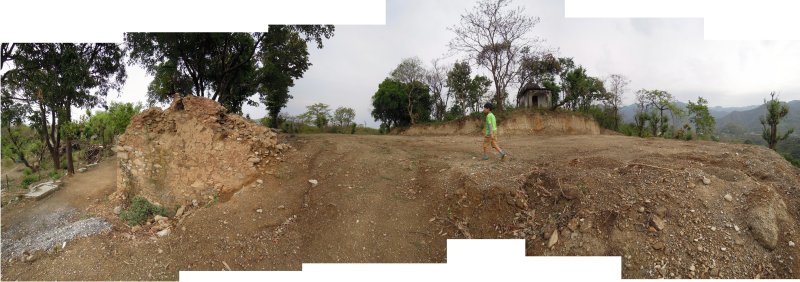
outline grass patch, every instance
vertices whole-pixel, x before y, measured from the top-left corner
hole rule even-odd
[[[22,188],[26,188],[30,185],[40,180],[40,176],[37,174],[29,174],[24,176],[20,184]]]
[[[167,216],[167,210],[165,207],[157,206],[151,203],[144,198],[139,196],[138,196],[133,199],[131,206],[120,214],[120,217],[131,225],[139,225],[147,221],[151,216],[156,215]]]

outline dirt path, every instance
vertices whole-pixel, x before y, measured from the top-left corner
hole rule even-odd
[[[799,171],[785,166],[771,167],[777,158],[758,147],[705,142],[690,142],[610,136],[514,137],[500,139],[500,144],[512,154],[511,161],[481,160],[480,138],[325,135],[309,135],[289,140],[297,150],[284,155],[282,163],[265,172],[262,185],[247,186],[225,202],[202,201],[165,237],[157,237],[145,231],[133,232],[111,213],[103,199],[112,189],[114,167],[105,163],[94,170],[75,176],[67,186],[46,200],[3,209],[3,227],[24,221],[24,214],[65,204],[108,219],[115,227],[111,233],[74,241],[63,251],[43,255],[31,263],[3,258],[3,280],[177,280],[179,270],[248,270],[299,269],[302,262],[444,262],[447,238],[527,238],[529,255],[623,255],[623,277],[636,278],[677,277],[796,277],[800,270],[798,249],[782,248],[771,251],[763,249],[746,228],[746,211],[759,187],[768,186],[780,193],[788,207],[798,207]],[[779,240],[800,242],[795,232],[799,210],[790,208],[788,214],[796,222],[784,225]],[[653,214],[667,218],[665,230],[649,231],[648,226]],[[546,246],[555,229],[561,238],[551,249]],[[730,203],[720,199],[729,192],[737,199]],[[711,185],[699,183],[701,175],[711,178]],[[317,180],[319,184],[312,188],[309,179]],[[721,231],[709,231],[712,225]]]

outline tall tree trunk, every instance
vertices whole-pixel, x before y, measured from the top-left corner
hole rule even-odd
[[[503,104],[504,98],[503,100],[504,93],[496,79],[495,81],[496,89],[495,98],[496,102],[495,109],[497,109],[493,111],[499,112],[498,113],[503,111]]]
[[[72,152],[72,140],[73,136],[71,135],[75,132],[67,132],[66,137],[65,135],[66,141],[66,149],[67,169],[69,175],[75,174],[73,157]],[[68,123],[71,122],[71,100],[67,100],[66,112],[65,116],[62,118],[62,122]],[[72,128],[69,129],[72,130]]]

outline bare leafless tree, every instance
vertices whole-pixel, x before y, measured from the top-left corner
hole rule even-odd
[[[425,82],[430,88],[431,94],[434,98],[434,117],[438,120],[442,120],[446,111],[447,105],[449,101],[450,95],[449,91],[443,91],[447,79],[445,66],[440,63],[440,59],[437,58],[431,61],[431,68],[426,71],[425,78]]]
[[[618,110],[622,103],[622,97],[627,90],[627,87],[630,81],[627,77],[621,74],[611,74],[608,79],[608,98],[606,101],[607,105],[613,110],[614,116],[614,128],[619,128],[619,122],[621,118]]]
[[[511,0],[481,0],[473,9],[462,15],[459,24],[450,28],[456,35],[449,43],[450,50],[466,53],[472,62],[489,70],[492,76],[495,86],[495,99],[497,111],[502,111],[507,93],[506,88],[514,81],[523,52],[530,49],[538,41],[528,36],[532,29],[541,20],[537,17],[527,16],[523,7],[510,7]]]

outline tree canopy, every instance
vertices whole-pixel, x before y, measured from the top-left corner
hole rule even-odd
[[[420,82],[413,82],[409,85],[387,77],[379,86],[377,92],[373,95],[372,100],[373,109],[372,114],[376,121],[381,121],[387,129],[399,126],[407,126],[411,124],[411,117],[407,109],[408,93],[412,92],[413,101],[413,106],[416,110],[416,115],[419,121],[428,121],[430,118],[430,110],[433,104],[430,97],[428,86]]]
[[[506,96],[506,89],[516,78],[522,56],[536,44],[529,34],[540,19],[526,15],[525,10],[521,7],[510,7],[511,0],[480,0],[472,10],[462,15],[459,24],[449,29],[456,35],[449,43],[450,50],[466,53],[470,61],[487,69],[490,73],[495,86],[495,103],[498,111],[502,111]]]
[[[151,103],[160,102],[168,102],[174,94],[205,96],[219,102],[232,112],[240,112],[245,103],[256,107],[261,102],[267,106],[273,121],[277,121],[278,114],[291,97],[287,90],[294,85],[294,80],[300,78],[311,65],[309,61],[307,44],[312,41],[316,43],[317,48],[323,48],[322,41],[333,36],[334,27],[330,25],[271,25],[267,32],[241,33],[125,33],[125,42],[132,62],[142,66],[155,77],[148,90],[148,98]],[[257,100],[250,98],[256,94],[260,95]]]
[[[126,79],[126,73],[122,59],[125,53],[117,44],[105,43],[37,43],[35,44],[15,44],[14,54],[9,55],[15,67],[3,75],[3,110],[14,108],[12,112],[30,120],[32,127],[36,129],[51,154],[54,164],[60,165],[61,128],[71,121],[71,107],[90,108],[101,103],[110,90],[119,90]],[[68,172],[74,173],[70,144],[73,136],[68,133],[65,137]]]

